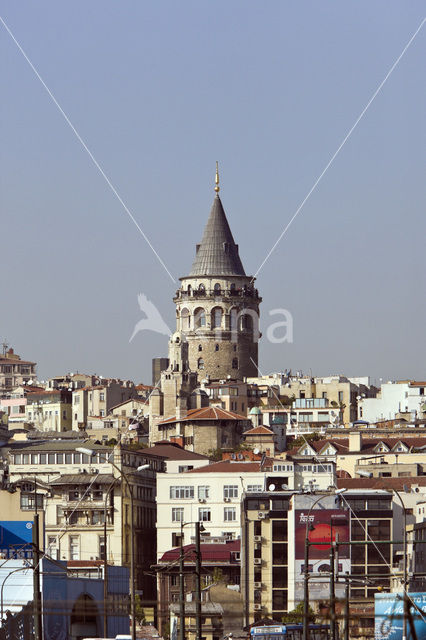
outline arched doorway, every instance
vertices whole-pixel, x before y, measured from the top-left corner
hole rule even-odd
[[[82,640],[88,637],[100,637],[99,611],[95,601],[89,594],[81,594],[74,604],[71,615],[70,626],[70,638],[73,640]]]

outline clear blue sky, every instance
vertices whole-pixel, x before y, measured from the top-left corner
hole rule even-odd
[[[215,160],[220,161],[223,202],[247,272],[254,272],[426,14],[424,1],[249,1],[111,1],[36,2],[3,0],[0,13],[176,278],[188,273],[211,206]],[[294,318],[294,344],[261,345],[260,370],[300,369],[318,374],[342,373],[387,378],[426,378],[425,363],[425,87],[426,24],[257,278],[265,329],[271,308],[284,307]],[[40,378],[75,370],[150,381],[151,357],[167,353],[166,337],[143,332],[128,344],[134,326],[141,316],[136,295],[142,291],[156,304],[169,326],[174,324],[173,283],[107,186],[4,28],[0,26],[1,98],[0,197],[2,245],[0,338],[6,338],[22,356],[38,361]]]

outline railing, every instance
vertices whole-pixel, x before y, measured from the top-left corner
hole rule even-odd
[[[189,292],[187,291],[177,290],[175,299],[205,298],[206,296],[210,296],[233,298],[250,297],[256,299],[260,299],[258,290],[251,287],[244,287],[240,289],[215,289],[211,290],[199,289],[194,289]]]

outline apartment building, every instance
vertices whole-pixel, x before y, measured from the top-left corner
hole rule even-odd
[[[392,545],[384,542],[391,540],[393,528],[392,494],[386,491],[366,490],[346,492],[343,498],[332,491],[312,495],[274,491],[245,494],[242,501],[241,574],[241,585],[245,606],[245,624],[251,624],[265,617],[280,620],[283,614],[291,610],[304,599],[304,571],[305,543],[307,532],[309,541],[309,595],[312,608],[329,599],[330,546],[312,544],[316,540],[324,542],[328,536],[339,541],[336,569],[342,580],[345,573],[361,578],[350,583],[351,599],[363,603],[366,618],[370,621],[372,602],[378,586],[389,590],[392,570]],[[374,540],[374,545],[343,545],[347,541],[361,541]],[[344,584],[335,579],[336,597],[342,597]],[[374,576],[365,584],[363,577]]]
[[[156,560],[155,547],[155,499],[156,489],[155,474],[163,469],[162,459],[150,457],[150,468],[137,473],[136,468],[147,463],[143,453],[118,447],[112,448],[85,441],[76,442],[53,440],[49,442],[14,446],[9,453],[9,482],[21,486],[21,508],[25,510],[27,503],[32,509],[36,498],[39,510],[44,509],[46,546],[52,556],[61,560],[76,560],[89,561],[104,558],[106,540],[108,563],[129,566],[131,537],[131,499],[126,482],[122,478],[121,473],[125,474],[132,488],[134,508],[133,513],[137,584],[139,589],[143,589],[145,599],[155,600],[155,582],[153,577],[147,574]],[[79,451],[80,447],[94,451],[91,456]],[[103,530],[106,517],[106,538]]]
[[[380,390],[375,398],[363,398],[359,401],[358,414],[359,419],[372,423],[398,418],[402,415],[407,415],[414,419],[419,418],[426,418],[426,381],[421,382],[417,381],[397,381],[381,384]]]
[[[7,392],[11,392],[14,388],[32,381],[36,376],[36,363],[31,361],[22,360],[20,356],[14,353],[13,347],[8,349],[6,345],[3,345],[3,353],[0,357],[0,394]]]
[[[72,428],[75,430],[86,428],[88,418],[101,418],[105,417],[111,412],[112,408],[132,398],[138,398],[133,382],[129,381],[113,380],[104,379],[101,384],[77,389],[73,391],[72,406]]]
[[[62,389],[40,390],[28,392],[26,398],[27,402],[25,408],[25,421],[36,429],[42,431],[54,431],[58,432],[71,430],[72,426],[72,395],[70,391]]]
[[[243,495],[262,491],[266,488],[277,489],[283,487],[294,490],[326,489],[335,484],[335,467],[332,463],[294,465],[293,462],[267,458],[262,461],[248,461],[228,460],[218,462],[183,473],[167,473],[157,477],[157,554],[159,558],[169,549],[180,545],[182,536],[182,544],[189,544],[195,534],[195,522],[202,522],[205,530],[204,534],[218,539],[238,539],[241,534],[241,499]]]

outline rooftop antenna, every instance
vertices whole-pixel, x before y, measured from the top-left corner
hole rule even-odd
[[[6,355],[7,350],[9,346],[9,344],[5,341],[7,340],[3,341],[2,346],[3,355]]]
[[[215,187],[214,189],[216,193],[219,193],[220,189],[219,182],[219,176],[218,161],[216,161],[216,166],[215,183]]]

